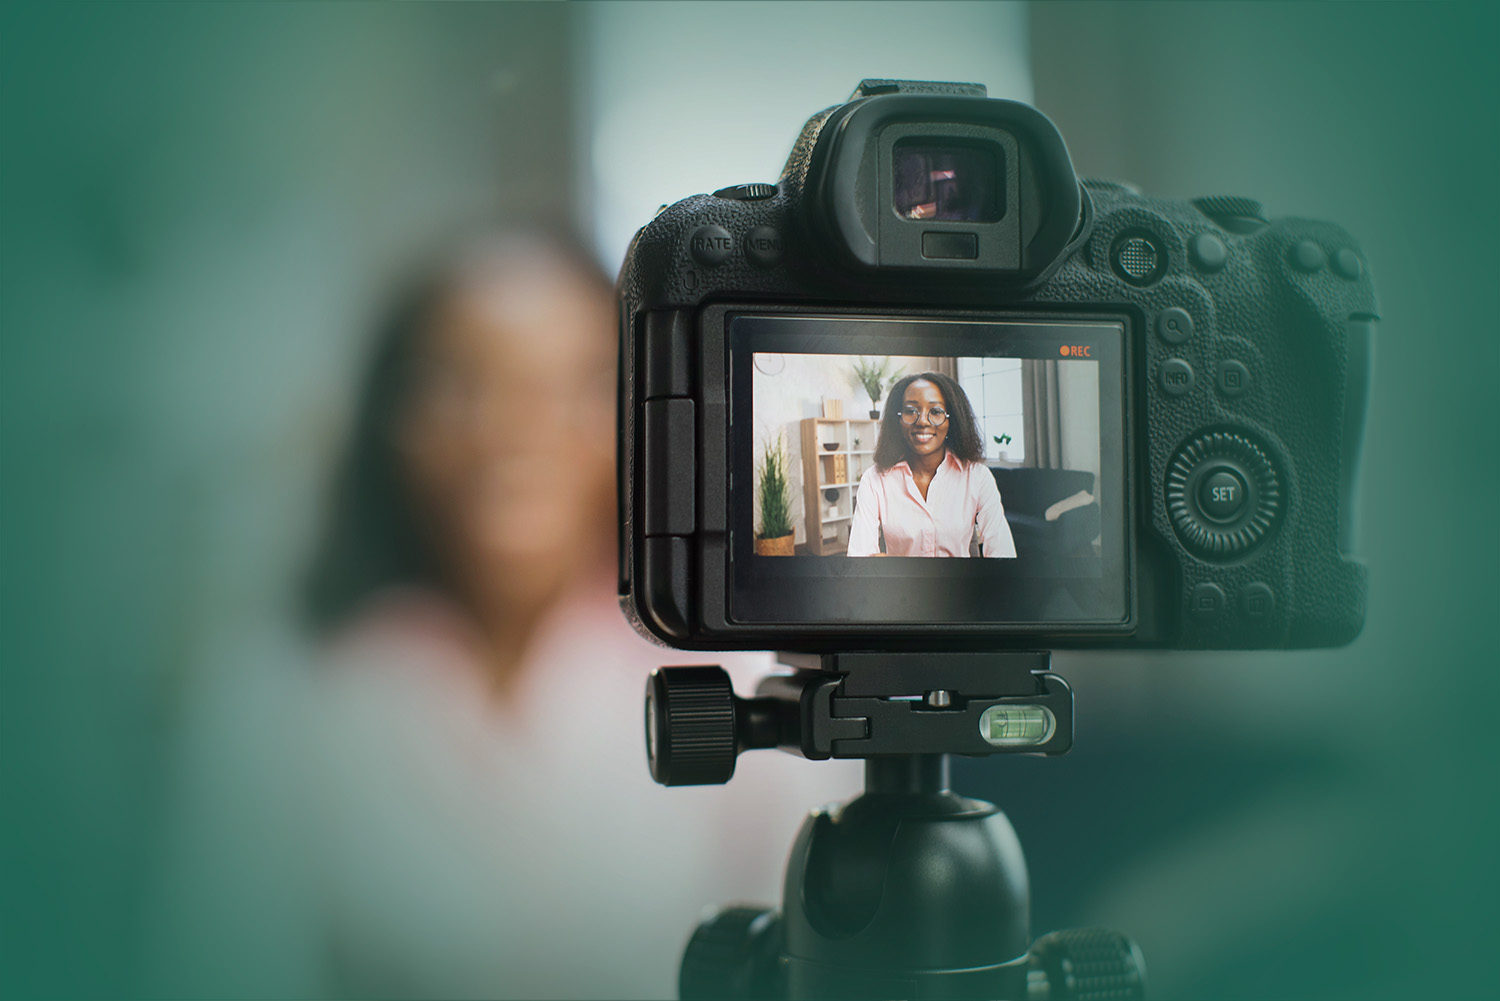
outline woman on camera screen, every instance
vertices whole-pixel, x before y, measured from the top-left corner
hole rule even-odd
[[[962,388],[951,378],[931,371],[902,378],[891,389],[882,419],[873,466],[860,480],[847,555],[852,556],[968,557],[975,541],[983,557],[1015,557],[1015,548],[994,477],[983,461],[983,445],[974,412]]]

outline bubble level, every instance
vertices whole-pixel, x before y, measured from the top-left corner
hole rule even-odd
[[[980,717],[980,734],[989,744],[999,747],[1031,746],[1044,744],[1055,733],[1056,721],[1051,711],[1044,706],[1030,705],[996,705],[986,710]]]

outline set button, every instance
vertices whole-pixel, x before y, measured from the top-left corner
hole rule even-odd
[[[1233,471],[1226,467],[1210,472],[1201,479],[1198,491],[1199,508],[1211,519],[1222,522],[1234,520],[1240,514],[1246,504],[1247,492],[1245,482]]]

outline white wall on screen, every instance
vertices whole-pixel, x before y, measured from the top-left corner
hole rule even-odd
[[[1026,443],[1022,401],[1021,363],[1019,359],[990,357],[986,358],[961,358],[957,360],[958,378],[978,418],[987,461],[993,465],[1022,465],[1026,456]]]
[[[752,373],[752,413],[755,462],[759,463],[765,444],[781,436],[786,444],[790,465],[789,477],[792,491],[792,512],[797,543],[805,543],[803,487],[800,420],[823,415],[823,399],[840,399],[846,419],[868,419],[872,404],[864,389],[852,380],[853,356],[786,354],[757,355],[758,362]],[[938,360],[931,357],[891,356],[892,369],[908,374],[931,370]],[[757,476],[752,484],[754,509],[758,511],[760,490]],[[876,443],[873,437],[861,442],[860,448],[873,449]]]
[[[1057,365],[1059,405],[1063,418],[1060,422],[1062,462],[1065,468],[1093,472],[1097,491],[1100,467],[1098,386],[1098,362],[1082,361],[1062,361]]]

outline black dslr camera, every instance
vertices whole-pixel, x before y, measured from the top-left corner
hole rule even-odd
[[[1351,559],[1353,493],[1363,428],[1376,298],[1363,260],[1349,234],[1327,222],[1269,218],[1250,198],[1154,199],[1113,183],[1077,179],[1061,135],[1042,113],[967,85],[865,81],[849,103],[817,113],[803,128],[778,184],[742,184],[668,205],[634,238],[621,275],[621,593],[631,618],[659,640],[684,649],[992,649],[1015,646],[1236,648],[1341,646],[1359,633],[1365,613],[1366,569]],[[977,445],[998,489],[1012,543],[1001,559],[855,559],[850,537],[868,554],[869,488],[881,438],[897,436],[902,399],[865,411],[853,369],[943,373],[968,399],[949,407],[948,438]],[[790,557],[758,553],[768,449],[793,535]],[[935,550],[891,545],[922,506],[879,504],[884,556]]]
[[[667,785],[727,782],[742,750],[778,746],[808,758],[865,758],[866,795],[808,818],[790,854],[782,909],[732,907],[699,925],[682,960],[682,997],[1140,997],[1145,979],[1139,951],[1123,936],[1100,930],[1058,932],[1030,944],[1028,877],[1005,814],[949,789],[949,754],[1066,753],[1074,737],[1071,689],[1047,668],[1053,647],[1303,648],[1349,643],[1365,619],[1366,569],[1352,558],[1354,492],[1368,386],[1376,300],[1362,257],[1345,231],[1323,221],[1269,219],[1248,197],[1155,200],[1114,182],[1078,181],[1059,131],[1033,107],[987,98],[981,85],[865,80],[848,103],[820,112],[805,124],[778,183],[741,184],[665,206],[635,237],[620,277],[620,592],[626,612],[646,634],[685,650],[778,648],[793,671],[762,680],[755,699],[737,698],[719,667],[661,668],[647,685],[647,746],[654,778]]]

